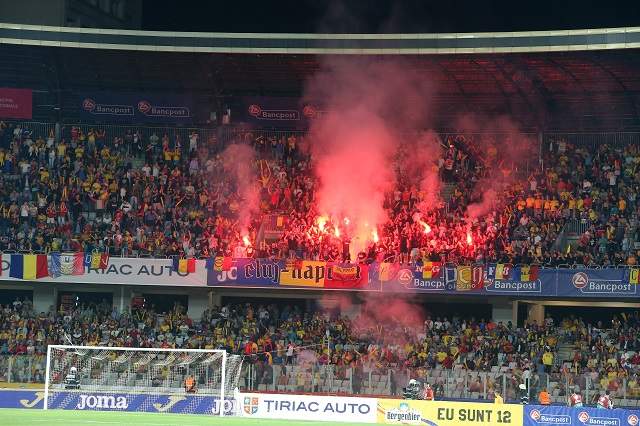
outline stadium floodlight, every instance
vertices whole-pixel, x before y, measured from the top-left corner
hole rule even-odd
[[[44,402],[44,409],[127,411],[215,414],[233,413],[234,401],[242,367],[242,356],[229,354],[224,350],[139,348],[60,345],[49,345],[47,351]]]

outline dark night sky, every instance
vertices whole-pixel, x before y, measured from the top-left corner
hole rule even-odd
[[[509,31],[640,26],[640,0],[630,1],[602,0],[591,2],[587,0],[580,1],[556,0],[552,2],[536,0],[513,0],[509,2],[492,0],[465,1],[461,0],[341,0],[271,0],[253,1],[231,0],[143,0],[143,30],[246,32],[333,32],[363,33]]]

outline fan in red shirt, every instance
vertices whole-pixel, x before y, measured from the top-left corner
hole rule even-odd
[[[433,401],[434,399],[434,392],[430,385],[431,384],[426,383],[423,395],[423,399],[427,401]]]
[[[581,394],[579,390],[575,390],[571,395],[569,399],[569,406],[572,407],[582,407],[583,405],[583,399]]]

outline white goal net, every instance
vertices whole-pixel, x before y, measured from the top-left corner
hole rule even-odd
[[[234,402],[242,364],[242,356],[230,355],[223,350],[135,348],[98,347],[53,345],[48,347],[46,369],[44,409],[96,410],[158,412],[231,415],[235,413]]]

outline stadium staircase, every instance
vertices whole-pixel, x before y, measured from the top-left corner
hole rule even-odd
[[[453,194],[455,189],[455,185],[452,183],[443,183],[440,189],[440,196],[442,200],[447,204],[450,200]]]
[[[569,343],[560,341],[558,344],[557,359],[559,362],[572,361],[574,354],[574,345]]]
[[[256,243],[258,246],[264,241],[270,243],[278,240],[282,237],[284,230],[284,224],[286,223],[287,217],[283,214],[273,213],[275,214],[266,214],[264,215],[256,237]]]
[[[569,219],[565,224],[562,231],[560,235],[564,235],[564,243],[562,246],[563,251],[569,250],[570,246],[572,251],[577,247],[578,241],[583,233],[587,231],[588,227],[587,223],[579,219]]]

